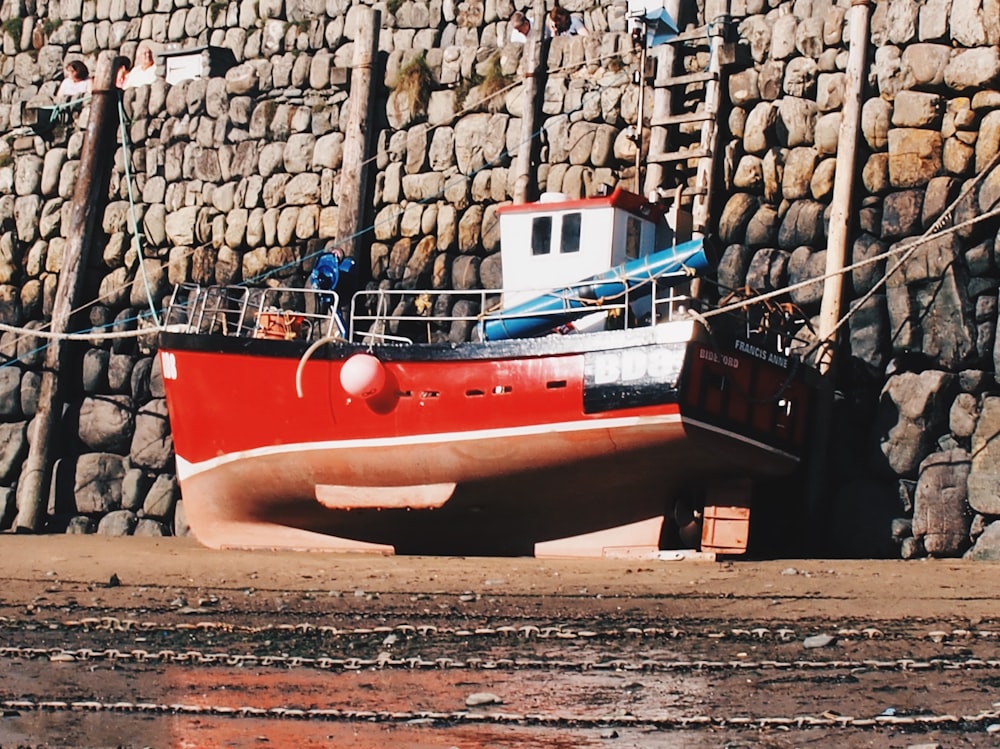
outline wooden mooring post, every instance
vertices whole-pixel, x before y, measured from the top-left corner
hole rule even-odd
[[[516,170],[513,199],[515,203],[526,203],[537,197],[537,182],[533,172],[534,156],[538,151],[538,139],[535,135],[536,117],[540,106],[539,95],[544,88],[544,77],[547,65],[548,43],[544,38],[545,17],[545,4],[543,0],[534,0],[532,7],[531,24],[522,59],[524,80],[521,97],[522,101],[520,140],[514,166]]]
[[[370,268],[370,260],[366,255],[367,242],[362,242],[361,229],[367,202],[373,165],[369,155],[372,139],[370,134],[374,103],[373,72],[377,60],[379,33],[381,25],[381,12],[375,9],[364,9],[365,17],[358,25],[359,35],[354,44],[350,83],[349,110],[344,143],[340,190],[337,233],[345,255],[354,258],[361,268]]]
[[[60,334],[68,332],[83,280],[87,254],[100,213],[107,200],[108,176],[113,159],[114,143],[118,122],[118,90],[113,86],[112,54],[104,54],[99,60],[93,80],[93,88],[89,110],[80,159],[80,164],[72,199],[66,243],[51,318],[50,332]],[[22,468],[17,491],[18,513],[14,530],[24,532],[42,531],[47,510],[52,472],[52,447],[62,410],[59,376],[65,362],[64,347],[60,338],[53,338],[46,348],[37,410],[29,428],[29,454]]]
[[[870,41],[870,0],[852,0],[849,15],[849,41],[842,120],[840,125],[825,272],[825,278],[818,332],[820,346],[817,359],[820,384],[814,411],[806,490],[806,520],[816,532],[822,545],[827,546],[826,530],[829,526],[827,463],[833,410],[838,328],[843,306],[844,270],[851,238],[853,189],[855,180],[863,93],[865,85],[867,52]],[[812,551],[823,553],[826,548]]]

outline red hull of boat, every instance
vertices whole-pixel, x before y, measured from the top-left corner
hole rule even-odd
[[[634,346],[610,346],[608,351],[573,350],[567,343],[539,356],[524,355],[524,346],[469,345],[480,354],[466,359],[458,349],[446,349],[441,356],[408,357],[388,347],[376,350],[387,378],[380,394],[368,399],[349,396],[339,377],[346,358],[364,349],[347,345],[319,352],[301,366],[301,398],[296,393],[296,372],[303,349],[295,343],[243,340],[223,351],[212,337],[166,335],[161,343],[162,365],[186,517],[198,539],[209,546],[321,548],[409,553],[532,554],[540,543],[595,534],[581,546],[596,554],[611,547],[656,547],[672,494],[692,479],[784,473],[796,464],[793,453],[697,418],[682,418],[676,386],[687,342],[640,347],[642,373],[620,372],[608,391],[595,385],[594,356],[610,356],[614,367],[627,368],[620,352],[636,350]]]

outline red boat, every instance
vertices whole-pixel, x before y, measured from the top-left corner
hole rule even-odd
[[[794,361],[769,338],[756,341],[731,333],[723,316],[707,323],[684,292],[692,270],[707,264],[700,242],[678,243],[655,206],[620,189],[608,196],[582,200],[556,198],[500,209],[504,291],[379,291],[354,294],[344,323],[338,323],[339,300],[331,289],[179,287],[160,338],[160,354],[185,514],[195,536],[208,546],[355,550],[395,553],[486,555],[657,556],[668,545],[698,546],[691,529],[700,527],[702,550],[734,554],[746,549],[751,480],[790,472],[797,465],[805,437],[809,392]],[[677,503],[694,490],[704,490],[703,522]],[[745,316],[734,326],[746,334]]]

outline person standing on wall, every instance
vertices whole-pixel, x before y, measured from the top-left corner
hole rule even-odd
[[[527,42],[527,38],[531,28],[531,23],[527,16],[521,11],[516,11],[511,17],[509,23],[509,42],[523,44]]]
[[[75,99],[90,95],[92,84],[87,66],[81,60],[73,60],[66,64],[64,70],[65,76],[58,89],[57,96],[66,99]]]
[[[147,45],[139,48],[135,66],[131,69],[126,77],[124,84],[124,88],[134,88],[152,84],[156,80],[157,74],[155,60],[151,49]]]
[[[549,13],[546,20],[546,36],[572,36],[574,35],[585,36],[589,35],[589,32],[580,18],[572,14],[563,7],[556,5]]]

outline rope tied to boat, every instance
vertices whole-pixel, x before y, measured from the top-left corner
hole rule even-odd
[[[304,393],[302,385],[302,374],[306,363],[320,347],[333,343],[348,343],[350,342],[338,335],[333,335],[329,336],[325,336],[312,343],[300,357],[296,370],[295,378],[296,394],[299,399],[304,398]]]

